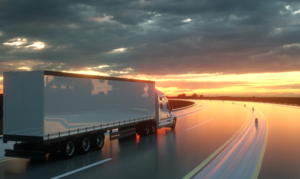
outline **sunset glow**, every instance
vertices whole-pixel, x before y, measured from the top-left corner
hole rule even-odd
[[[91,70],[87,70],[89,71],[63,71],[61,72],[72,73],[80,74],[91,75],[106,76],[108,76],[108,74],[107,73],[103,73]]]
[[[29,67],[20,67],[17,69],[22,70],[27,70],[28,71],[32,69]]]
[[[300,90],[299,92],[300,85],[299,81],[300,77],[300,72],[284,72],[280,73],[268,73],[246,74],[196,74],[174,75],[170,75],[160,76],[156,75],[152,76],[146,75],[139,75],[133,76],[127,75],[123,75],[123,77],[140,79],[147,80],[151,80],[156,81],[156,87],[160,90],[164,92],[168,95],[174,96],[183,93],[190,95],[194,93],[205,95],[219,95],[246,95],[269,96],[300,96]]]
[[[217,73],[211,74],[192,74],[170,75],[145,75],[141,74],[135,75],[126,75],[134,69],[129,68],[124,70],[128,71],[115,71],[111,70],[107,72],[100,72],[91,69],[109,67],[105,65],[102,66],[92,67],[87,70],[81,70],[77,71],[75,70],[63,71],[61,72],[103,76],[111,76],[111,73],[119,74],[119,77],[125,78],[147,80],[156,81],[156,88],[164,92],[166,95],[173,96],[184,93],[188,95],[195,93],[199,95],[214,96],[230,95],[233,96],[271,96],[294,97],[300,97],[300,72],[265,73],[241,74],[221,74]],[[20,70],[31,70],[31,67],[23,66],[16,68]],[[3,81],[3,77],[0,77],[0,84],[2,85]],[[0,94],[4,88],[0,85]]]

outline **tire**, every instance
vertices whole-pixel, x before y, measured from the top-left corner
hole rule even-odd
[[[171,128],[175,128],[176,127],[177,119],[175,118],[173,119],[173,123],[171,127]]]
[[[150,131],[150,127],[148,123],[146,123],[140,127],[139,134],[144,136],[149,135]]]
[[[104,134],[102,133],[97,133],[94,138],[94,139],[93,143],[96,150],[101,150],[103,148],[104,144]]]
[[[75,141],[71,139],[67,139],[66,141],[61,144],[61,154],[62,154],[64,158],[68,159],[73,157],[75,155],[76,149]]]
[[[156,122],[155,124],[154,122],[150,124],[150,133],[152,134],[156,133]]]
[[[83,136],[79,142],[78,148],[81,154],[85,154],[89,152],[91,148],[91,138],[88,136],[84,136],[84,138]]]

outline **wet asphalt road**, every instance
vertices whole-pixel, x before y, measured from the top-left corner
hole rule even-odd
[[[177,125],[175,129],[167,128],[159,129],[156,134],[141,137],[136,135],[125,139],[110,141],[107,135],[102,151],[92,151],[86,155],[77,155],[73,158],[68,160],[61,160],[59,154],[48,155],[46,161],[37,161],[26,159],[0,159],[0,178],[53,178],[81,168],[82,170],[75,173],[67,175],[61,178],[182,178],[187,175],[209,157],[235,134],[248,121],[251,114],[250,107],[254,107],[262,113],[266,118],[268,129],[268,140],[261,167],[258,178],[300,178],[300,138],[300,109],[296,107],[289,107],[280,105],[256,103],[231,102],[211,101],[194,101],[198,104],[196,106],[175,112],[178,117]],[[3,144],[0,140],[0,158],[3,153],[3,148],[11,148],[11,144]],[[108,159],[102,163],[96,163]],[[247,107],[242,106],[246,103]]]

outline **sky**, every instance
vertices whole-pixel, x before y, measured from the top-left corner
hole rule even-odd
[[[300,97],[300,0],[253,0],[249,1],[235,0],[152,0],[87,0],[83,1],[73,0],[45,0],[41,1],[25,0],[0,0],[0,93],[3,93],[3,72],[14,71],[48,70],[127,78],[144,79],[156,81],[156,87],[171,97],[183,93],[190,95],[195,93],[207,96],[265,96]]]

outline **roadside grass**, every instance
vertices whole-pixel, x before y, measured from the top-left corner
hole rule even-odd
[[[189,106],[194,104],[194,102],[189,101],[175,100],[168,100],[170,105],[174,106],[173,107],[173,109],[175,109],[183,107]]]
[[[187,97],[184,99],[195,100],[211,100],[232,101],[251,102],[258,102],[273,103],[277,103],[291,105],[300,105],[300,97],[253,97],[255,96],[249,97],[237,97],[225,96],[222,96],[218,97]],[[177,99],[177,97],[169,97],[168,99],[170,100]]]

